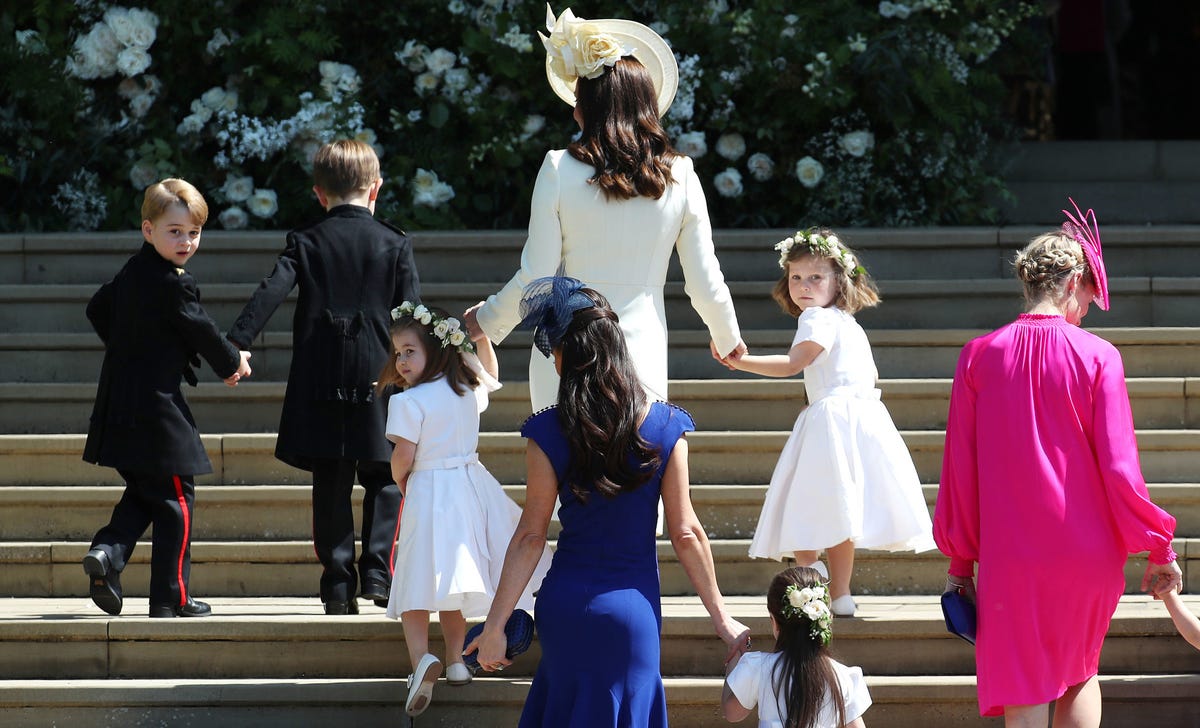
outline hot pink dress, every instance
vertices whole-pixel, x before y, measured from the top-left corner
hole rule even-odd
[[[934,535],[940,550],[951,558],[951,574],[969,577],[978,561],[978,640],[976,646],[978,697],[982,716],[1002,715],[1004,706],[1042,704],[1058,699],[1068,688],[1097,674],[1101,646],[1124,586],[1123,568],[1129,553],[1148,551],[1152,563],[1168,563],[1176,557],[1170,546],[1176,520],[1150,501],[1140,467],[1122,360],[1113,345],[1057,316],[1024,314],[1011,324],[968,343],[961,353],[953,383],[940,488],[935,510]]]

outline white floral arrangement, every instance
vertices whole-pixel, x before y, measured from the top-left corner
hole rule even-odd
[[[828,645],[832,637],[832,623],[833,615],[831,611],[828,588],[821,586],[801,587],[792,583],[785,589],[781,609],[782,615],[789,620],[807,620],[810,624],[810,635],[822,645]]]
[[[578,77],[593,79],[599,77],[606,67],[612,67],[623,56],[633,54],[634,50],[623,46],[617,38],[610,34],[601,32],[595,24],[576,18],[570,9],[565,10],[555,19],[548,5],[547,12],[547,29],[551,35],[538,34],[550,57],[555,73],[570,85]]]
[[[459,320],[453,317],[442,317],[422,304],[415,304],[407,300],[391,310],[391,320],[396,321],[409,316],[420,324],[432,327],[432,333],[441,343],[442,348],[453,347],[463,354],[473,353],[474,348]]]
[[[865,272],[865,268],[859,264],[855,256],[841,244],[839,238],[834,234],[826,236],[812,230],[802,230],[776,244],[773,248],[780,253],[779,266],[786,271],[789,254],[795,245],[805,245],[811,253],[822,258],[836,260],[852,279]]]

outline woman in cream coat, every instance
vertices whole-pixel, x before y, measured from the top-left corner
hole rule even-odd
[[[567,11],[547,24],[552,34],[542,39],[548,50],[547,74],[554,92],[575,107],[574,116],[584,133],[570,149],[549,151],[541,167],[533,191],[528,238],[523,251],[520,271],[497,293],[464,314],[470,332],[501,342],[520,321],[519,303],[523,289],[533,279],[558,273],[577,278],[604,294],[617,314],[641,381],[652,399],[667,399],[667,331],[663,290],[672,251],[677,250],[685,279],[685,291],[710,332],[712,353],[717,360],[744,349],[731,298],[715,254],[705,197],[691,159],[674,153],[658,120],[673,100],[678,79],[673,52],[658,35],[642,24],[621,20],[578,21]],[[556,403],[558,379],[553,362],[534,350],[528,371],[534,412]],[[626,172],[632,150],[638,172],[655,163],[670,176],[659,195],[646,194],[638,173]],[[577,150],[605,161],[606,175],[574,156]],[[564,55],[557,50],[569,42],[585,52]],[[607,189],[624,183],[627,197]],[[587,34],[582,42],[569,36]]]

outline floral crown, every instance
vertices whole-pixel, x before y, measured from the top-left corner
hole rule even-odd
[[[782,616],[788,620],[804,620],[810,622],[810,636],[823,646],[828,645],[832,637],[832,630],[831,626],[833,617],[830,606],[828,589],[820,585],[802,587],[793,583],[785,589],[781,609]]]
[[[776,244],[773,248],[780,253],[779,266],[786,271],[789,254],[795,245],[805,245],[810,252],[822,258],[837,259],[850,278],[854,278],[861,274],[866,272],[864,267],[860,265],[855,256],[841,244],[837,234],[823,235],[813,230],[802,230]]]
[[[391,321],[397,321],[408,316],[423,325],[432,327],[432,332],[435,337],[440,340],[442,348],[454,347],[461,353],[465,354],[474,352],[473,345],[461,327],[461,323],[458,319],[451,317],[442,317],[422,304],[415,304],[409,301],[405,301],[391,310]]]

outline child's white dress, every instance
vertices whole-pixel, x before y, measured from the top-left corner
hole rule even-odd
[[[740,704],[749,709],[758,708],[758,728],[783,728],[786,708],[783,704],[783,696],[775,694],[772,672],[781,655],[777,653],[747,652],[741,658],[725,680]],[[830,658],[840,687],[845,710],[845,722],[849,723],[862,716],[872,703],[861,668],[848,667]],[[837,723],[836,712],[827,693],[821,706],[817,722],[808,728],[843,728]]]
[[[800,316],[792,346],[811,340],[824,348],[821,354],[803,372],[809,405],[799,415],[773,473],[749,553],[751,557],[779,559],[798,550],[822,550],[851,538],[858,548],[898,551],[935,549],[930,518],[911,457],[875,387],[878,376],[867,336],[854,317],[835,307],[806,309]]]
[[[393,579],[386,616],[395,619],[408,610],[461,611],[467,620],[486,616],[498,585],[506,552],[522,511],[478,460],[479,415],[488,401],[482,388],[458,396],[443,377],[394,394],[389,401],[386,434],[391,441],[401,438],[416,443],[416,454],[402,506]],[[532,592],[537,590],[550,563],[550,553],[547,547],[517,607],[528,610],[533,608]]]

